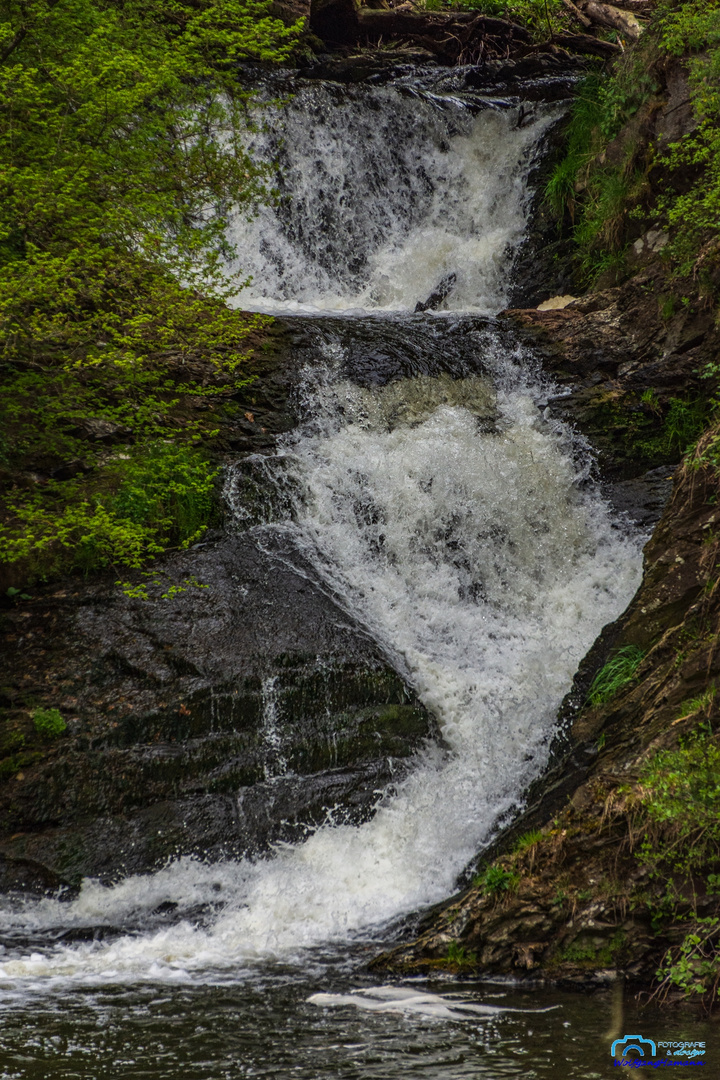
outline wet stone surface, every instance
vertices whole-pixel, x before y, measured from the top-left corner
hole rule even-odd
[[[165,564],[164,591],[174,584],[185,589],[167,599],[131,600],[110,582],[39,596],[23,610],[4,613],[4,687],[20,724],[29,701],[61,708],[69,730],[39,761],[3,783],[1,790],[0,884],[43,888],[91,874],[107,878],[160,865],[170,856],[190,853],[213,858],[261,851],[277,839],[300,839],[310,826],[325,821],[332,806],[337,821],[358,821],[370,813],[380,790],[402,773],[410,756],[434,730],[433,722],[377,649],[304,571],[283,564],[283,552],[262,552],[251,534],[222,536]],[[191,575],[202,587],[182,586]]]

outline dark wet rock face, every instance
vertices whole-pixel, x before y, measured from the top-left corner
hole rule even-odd
[[[504,314],[543,355],[544,365],[558,383],[558,392],[547,402],[552,414],[578,425],[598,451],[601,470],[609,481],[633,480],[662,463],[677,464],[686,446],[661,443],[663,421],[674,398],[693,401],[704,393],[703,368],[718,355],[719,333],[711,313],[700,305],[684,307],[667,319],[663,317],[658,299],[664,287],[663,271],[656,256],[651,256],[648,264],[622,285],[591,293],[558,310],[516,310]]]
[[[337,821],[357,821],[371,813],[379,791],[402,773],[409,757],[433,731],[433,722],[371,643],[311,579],[260,550],[250,534],[222,537],[167,564],[163,590],[166,594],[175,584],[185,590],[165,600],[128,600],[113,583],[62,589],[4,617],[4,693],[18,723],[22,723],[27,702],[62,708],[69,730],[42,759],[6,780],[0,791],[1,849],[5,882],[45,888],[55,880],[74,882],[86,874],[108,878],[156,866],[178,853],[211,857],[260,852],[276,839],[295,840],[326,819],[330,806]],[[203,587],[185,586],[190,575]]]

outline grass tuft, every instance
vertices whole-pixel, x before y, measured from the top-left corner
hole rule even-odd
[[[594,707],[608,702],[619,690],[633,681],[637,669],[644,658],[645,652],[636,645],[627,645],[619,649],[606,663],[596,676],[590,688],[588,699],[589,704]]]

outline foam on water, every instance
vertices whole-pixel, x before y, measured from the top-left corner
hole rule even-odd
[[[506,304],[509,259],[523,236],[528,198],[527,177],[540,136],[559,112],[540,106],[534,115],[525,110],[488,108],[476,114],[458,97],[410,93],[405,86],[342,88],[330,83],[300,87],[290,102],[276,112],[269,129],[256,138],[255,153],[279,162],[279,200],[275,206],[262,208],[252,222],[237,216],[230,234],[238,250],[238,267],[255,280],[237,299],[241,306],[263,311],[411,311],[452,274],[455,281],[441,309],[491,313]]]
[[[308,1002],[322,1008],[352,1007],[361,1010],[418,1016],[433,1020],[472,1021],[476,1023],[481,1019],[491,1020],[502,1014],[510,1012],[519,1012],[526,1014],[551,1012],[558,1006],[549,1006],[538,1009],[519,1009],[507,1006],[495,1006],[465,1000],[457,995],[439,995],[420,991],[411,987],[387,985],[368,989],[354,990],[347,994],[327,993],[315,993],[308,998]]]

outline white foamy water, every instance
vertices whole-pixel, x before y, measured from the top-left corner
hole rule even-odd
[[[509,260],[523,235],[528,198],[527,177],[539,137],[559,111],[539,106],[534,117],[526,110],[487,108],[476,115],[459,98],[410,93],[408,87],[352,88],[318,84],[301,88],[290,102],[273,115],[269,130],[256,140],[255,152],[280,163],[279,201],[275,207],[264,207],[252,222],[238,216],[231,231],[242,273],[254,276],[253,284],[238,295],[238,305],[262,311],[411,311],[454,274],[454,281],[441,309],[487,313],[499,310],[506,302]]]
[[[279,457],[299,487],[293,521],[255,529],[259,538],[279,529],[310,559],[335,593],[391,655],[441,724],[444,746],[429,747],[416,768],[364,826],[323,827],[304,842],[256,863],[243,861],[210,867],[186,858],[155,874],[131,878],[111,888],[89,882],[76,900],[63,904],[49,899],[0,910],[0,928],[119,925],[170,900],[190,916],[196,904],[225,904],[199,928],[188,919],[154,932],[126,934],[113,941],[66,945],[0,960],[0,980],[43,988],[61,981],[189,980],[226,976],[265,956],[298,957],[306,947],[344,939],[449,894],[457,876],[544,762],[556,710],[580,659],[602,626],[620,612],[639,582],[640,555],[637,543],[614,530],[603,502],[577,489],[578,472],[564,428],[545,422],[520,367],[498,355],[496,385],[476,376],[460,384],[423,376],[370,392],[335,377],[323,367],[309,380],[312,420],[287,441]]]
[[[372,1012],[388,1012],[403,1015],[413,1015],[436,1020],[472,1021],[476,1023],[481,1019],[490,1020],[506,1013],[519,1012],[525,1015],[552,1011],[559,1006],[549,1006],[538,1009],[518,1009],[506,1006],[494,1006],[465,1000],[457,995],[439,995],[420,991],[412,988],[387,985],[370,989],[354,990],[347,994],[327,993],[315,993],[308,998],[309,1003],[325,1008],[350,1006],[356,1009]]]

